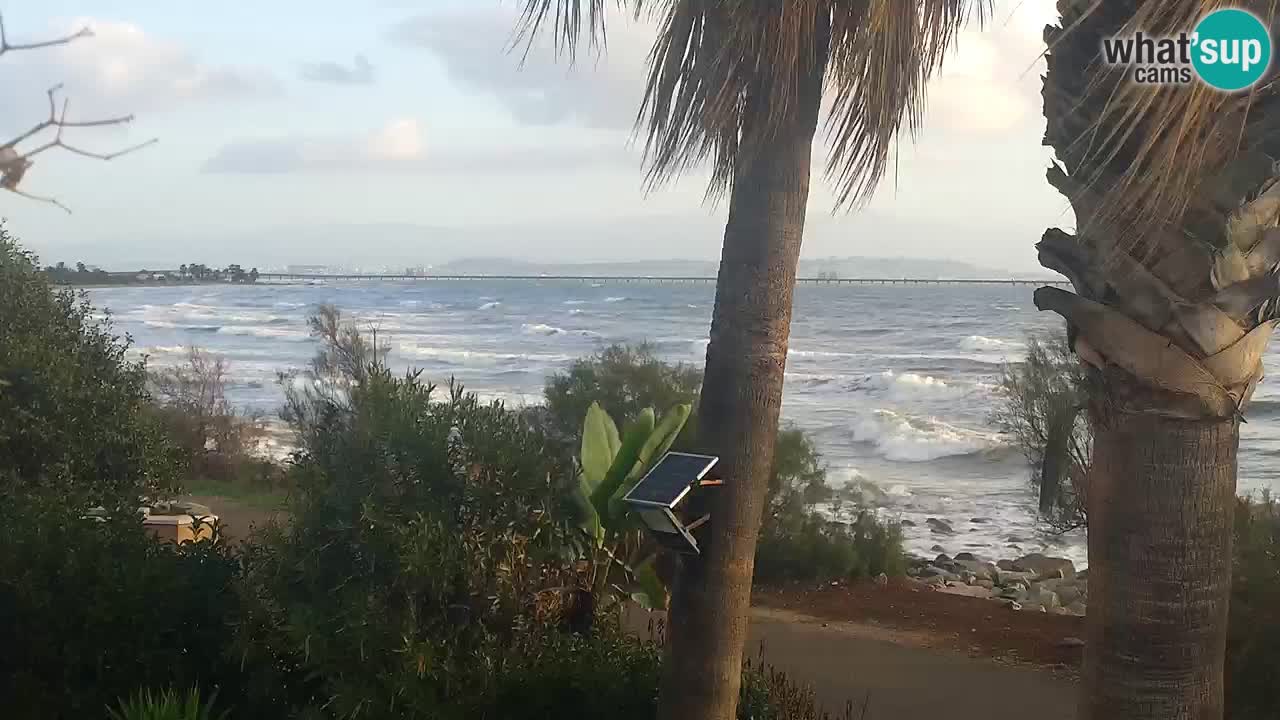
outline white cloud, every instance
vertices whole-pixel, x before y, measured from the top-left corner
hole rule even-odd
[[[339,63],[330,61],[303,63],[299,68],[299,77],[305,81],[337,85],[372,85],[375,81],[375,69],[365,55],[356,55],[352,66],[348,67]]]
[[[415,118],[396,118],[374,131],[360,136],[319,138],[313,137],[276,137],[238,141],[225,146],[205,163],[204,172],[211,173],[256,174],[365,172],[374,173],[502,172],[541,171],[599,166],[638,165],[638,160],[620,143],[601,145],[559,145],[553,144],[464,147],[453,145],[429,147],[421,123]]]
[[[558,58],[546,31],[541,33],[525,56],[525,45],[513,46],[518,14],[511,8],[485,8],[476,10],[420,15],[401,22],[389,30],[389,37],[398,45],[426,50],[436,56],[457,86],[495,97],[517,121],[531,126],[571,123],[593,128],[631,129],[639,109],[646,73],[645,62],[655,34],[654,26],[618,18],[610,24],[607,50],[595,55],[583,48],[574,66],[564,57]]]
[[[94,34],[62,46],[7,54],[0,62],[0,85],[6,86],[17,114],[37,113],[38,118],[44,105],[44,89],[62,83],[75,111],[106,115],[167,110],[198,101],[270,97],[281,94],[281,85],[270,71],[262,68],[209,63],[177,43],[150,35],[136,24],[118,21],[82,18],[46,30],[47,37],[56,37],[88,25]],[[28,30],[23,36],[40,35]]]

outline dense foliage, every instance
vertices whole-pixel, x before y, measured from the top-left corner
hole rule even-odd
[[[181,454],[166,437],[151,411],[143,364],[127,361],[128,341],[112,335],[110,323],[98,319],[85,297],[68,290],[54,290],[37,270],[36,258],[21,249],[0,225],[0,490],[5,493],[48,492],[84,509],[96,504],[112,509],[137,507],[138,495],[173,487],[182,472]]]
[[[101,717],[107,706],[143,687],[239,685],[240,669],[225,653],[230,627],[236,616],[238,564],[221,543],[208,542],[180,545],[158,542],[144,533],[139,519],[115,518],[105,522],[87,520],[56,497],[6,497],[0,504],[0,647],[0,704],[7,718]]]
[[[855,519],[852,523],[832,522],[814,507],[831,500],[835,493],[827,484],[826,469],[812,439],[800,428],[779,428],[762,527],[757,547],[755,581],[765,583],[846,579],[880,574],[901,574],[905,568],[899,527],[876,518],[856,491],[848,494]],[[550,426],[560,438],[571,427],[576,442],[593,398],[612,416],[627,418],[647,407],[672,407],[662,402],[695,403],[702,380],[696,368],[662,361],[648,345],[631,346],[615,345],[573,363],[567,373],[555,375],[547,383],[545,391]],[[679,450],[697,450],[697,407],[673,447]]]
[[[0,703],[6,718],[118,717],[122,718],[279,717],[320,718],[651,718],[656,703],[660,657],[656,648],[623,631],[617,613],[601,613],[587,633],[576,633],[567,625],[583,563],[565,492],[577,476],[542,428],[498,404],[485,405],[454,387],[445,391],[386,369],[375,343],[367,343],[332,309],[313,321],[323,350],[309,372],[290,376],[290,413],[302,443],[291,464],[290,520],[231,547],[220,538],[178,545],[150,537],[134,511],[87,518],[83,508],[91,499],[114,498],[117,511],[136,507],[138,494],[176,481],[182,452],[166,440],[146,391],[143,367],[125,360],[125,346],[96,325],[84,300],[51,289],[32,261],[5,238],[0,348],[5,385],[0,389],[0,476],[0,644]],[[741,718],[818,718],[811,694],[779,674],[746,669]],[[67,444],[44,455],[23,454],[24,422]],[[164,395],[175,412],[189,396],[182,390]],[[118,410],[108,423],[95,409]]]
[[[1082,409],[1087,378],[1063,342],[1047,342],[1030,339],[1025,363],[1007,368],[1002,388],[1003,404],[997,416],[1018,442],[1031,464],[1031,482],[1040,495],[1046,523],[1054,529],[1088,526],[1084,503],[1092,437],[1088,425],[1080,419],[1071,427],[1067,445],[1050,449],[1054,415],[1064,410]],[[1280,506],[1268,495],[1255,499],[1241,498],[1237,506],[1233,547],[1233,572],[1226,671],[1228,716],[1234,720],[1259,720],[1280,716],[1280,666],[1275,653],[1280,644]],[[1061,453],[1062,471],[1071,482],[1044,489],[1042,466],[1054,452]]]

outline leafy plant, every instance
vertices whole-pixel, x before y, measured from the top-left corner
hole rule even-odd
[[[108,717],[112,720],[226,720],[229,716],[229,711],[215,712],[214,703],[217,696],[216,692],[203,701],[198,687],[194,687],[182,693],[169,689],[156,693],[146,690],[139,691],[129,698],[121,701],[118,708],[108,708]]]
[[[622,499],[667,451],[683,429],[692,408],[687,404],[674,406],[656,423],[653,408],[646,408],[630,421],[621,436],[613,419],[595,402],[588,409],[583,428],[578,484],[572,489],[577,523],[587,537],[590,566],[587,583],[591,593],[596,596],[622,583],[632,587],[628,594],[646,607],[665,608],[666,590],[653,565],[655,549],[631,518]]]

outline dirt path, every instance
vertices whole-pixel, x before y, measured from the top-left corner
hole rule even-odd
[[[991,602],[911,591],[903,587],[853,587],[810,592],[778,591],[757,593],[752,614],[748,653],[814,687],[821,703],[839,719],[847,702],[853,703],[856,720],[865,700],[868,704],[866,720],[989,720],[993,717],[1026,717],[1038,720],[1073,720],[1076,690],[1070,667],[1078,660],[1079,648],[1062,649],[1057,641],[1080,628],[1077,619],[1008,612]],[[192,499],[207,505],[224,520],[231,538],[243,537],[250,526],[264,524],[274,513],[244,506],[227,498],[200,496]],[[637,609],[627,616],[627,625],[638,633],[646,633],[651,616]],[[1033,661],[1029,663],[990,658],[1008,656]]]

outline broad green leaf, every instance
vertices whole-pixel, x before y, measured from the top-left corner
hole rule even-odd
[[[604,478],[618,450],[620,443],[615,423],[598,404],[593,402],[588,410],[584,421],[580,459],[584,473],[584,478],[593,490]]]
[[[609,501],[631,471],[641,450],[654,431],[655,416],[652,408],[647,408],[627,424],[619,449],[603,481],[594,490],[591,496],[591,501],[600,515],[605,527],[612,527],[611,519],[608,514]]]
[[[602,545],[604,538],[604,529],[599,515],[590,499],[591,488],[584,476],[580,475],[572,494],[574,521],[586,534],[597,548]]]
[[[637,455],[637,459],[631,470],[609,500],[608,513],[610,519],[619,518],[626,512],[621,500],[669,449],[683,428],[691,413],[691,404],[682,404],[674,407],[663,416],[662,420],[649,436]]]
[[[667,606],[668,589],[657,575],[652,558],[643,564],[636,568],[635,575],[638,590],[631,594],[632,599],[648,610],[665,610]]]

